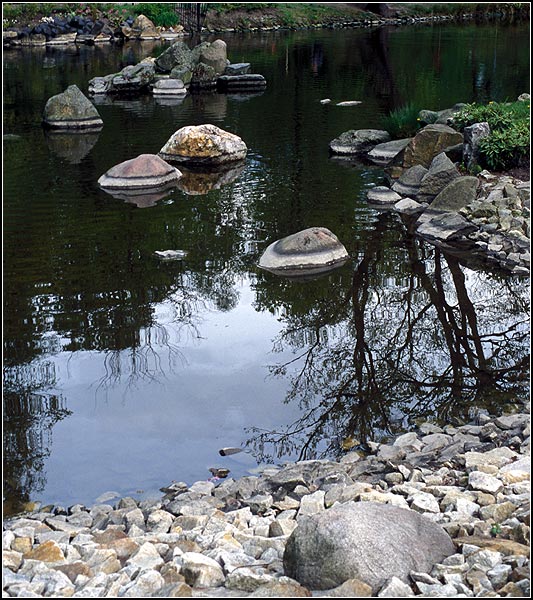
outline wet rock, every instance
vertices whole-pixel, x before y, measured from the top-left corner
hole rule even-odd
[[[405,580],[411,570],[426,572],[432,568],[433,564],[454,553],[454,548],[450,539],[442,529],[417,513],[388,505],[365,502],[340,505],[301,521],[288,540],[283,560],[286,573],[301,583],[313,589],[326,589],[334,587],[355,576],[371,586],[375,594],[393,575]],[[379,530],[379,540],[375,537]]]
[[[439,211],[427,211],[421,216],[424,218],[417,220],[417,234],[429,239],[431,241],[442,242],[451,241],[477,230],[477,227],[460,215],[455,213],[443,213]]]
[[[217,74],[214,68],[201,62],[193,67],[190,84],[191,89],[200,90],[200,91],[213,90],[217,84]]]
[[[197,165],[211,166],[243,160],[247,152],[247,146],[240,137],[209,124],[193,126],[186,126],[176,131],[159,152],[159,156],[165,160],[173,162]]]
[[[384,130],[362,129],[360,130],[350,130],[341,134],[339,137],[331,141],[329,147],[332,153],[336,154],[347,155],[357,154],[369,151],[378,144],[390,141],[390,135]]]
[[[349,257],[347,251],[334,234],[326,228],[313,227],[288,236],[271,244],[262,255],[259,262],[259,266],[264,269],[279,274],[294,275],[325,272],[344,264]]]
[[[132,190],[164,187],[177,182],[181,175],[180,171],[170,165],[156,155],[148,154],[143,154],[135,158],[125,161],[113,167],[98,179],[98,183],[103,189],[126,190]]]
[[[91,129],[99,129],[103,127],[103,122],[98,112],[94,106],[84,95],[76,85],[70,85],[64,93],[50,97],[45,105],[43,117],[43,124],[47,127],[61,129],[78,129],[82,130]]]

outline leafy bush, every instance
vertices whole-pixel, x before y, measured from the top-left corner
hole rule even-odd
[[[131,8],[135,15],[139,15],[142,14],[149,18],[156,26],[161,26],[168,27],[173,26],[179,23],[179,16],[175,11],[172,3],[139,3],[132,6]]]
[[[390,134],[393,139],[398,139],[412,136],[417,132],[420,127],[420,123],[418,119],[418,114],[420,109],[413,104],[409,103],[409,104],[394,110],[386,117],[383,120],[383,127]]]
[[[530,130],[528,124],[523,122],[519,122],[504,130],[498,131],[494,131],[488,136],[480,140],[480,153],[489,168],[495,170],[506,170],[513,167],[519,166],[524,159],[529,154],[530,144]]]
[[[511,103],[499,103],[491,102],[486,105],[470,104],[463,108],[454,118],[454,127],[461,130],[465,127],[480,122],[487,122],[491,129],[490,135],[480,140],[480,162],[491,170],[506,170],[518,166],[529,153],[530,143],[530,103],[518,101]]]

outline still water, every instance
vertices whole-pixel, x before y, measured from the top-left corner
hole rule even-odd
[[[144,497],[173,480],[189,482],[210,477],[209,467],[228,467],[232,476],[244,475],[263,463],[340,454],[342,441],[352,437],[363,443],[411,427],[417,418],[465,419],[472,404],[502,407],[514,401],[528,378],[528,281],[496,274],[439,251],[411,236],[400,217],[368,208],[365,199],[367,188],[383,181],[381,169],[329,158],[327,142],[348,129],[379,127],[390,110],[412,101],[421,108],[442,109],[459,102],[513,99],[529,88],[528,26],[437,26],[223,36],[232,62],[248,62],[269,81],[267,90],[259,95],[194,94],[181,101],[157,101],[150,97],[96,101],[105,126],[99,134],[51,135],[41,129],[41,114],[46,100],[75,82],[85,92],[89,80],[161,52],[168,44],[144,42],[120,46],[5,50],[4,55],[4,134],[19,136],[4,140],[4,489],[6,513],[16,510],[26,501],[91,504],[104,491]],[[244,167],[224,181],[190,178],[162,200],[137,204],[116,199],[98,189],[97,180],[109,167],[143,153],[157,153],[173,132],[184,125],[213,123],[242,137],[250,150]],[[342,268],[313,281],[290,281],[259,270],[256,263],[268,243],[316,224],[330,228],[347,247],[352,260]],[[188,251],[183,261],[160,261],[153,252],[170,248]],[[222,458],[217,451],[223,446],[242,446],[246,452]],[[357,107],[336,107],[342,100],[362,100]]]

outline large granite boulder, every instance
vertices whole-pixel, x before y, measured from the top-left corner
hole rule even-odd
[[[177,41],[168,48],[156,59],[155,64],[158,71],[165,73],[172,71],[175,68],[185,69],[190,71],[193,65],[192,53],[190,48],[183,41]]]
[[[193,126],[186,126],[175,132],[159,152],[159,156],[168,161],[186,164],[213,166],[243,160],[247,153],[247,147],[243,140],[236,135],[223,130],[214,125],[208,124]]]
[[[402,162],[403,168],[409,168],[417,164],[429,168],[431,162],[435,156],[447,148],[463,142],[463,135],[446,125],[440,124],[430,124],[419,131],[406,147],[403,153]]]
[[[431,204],[431,208],[435,210],[450,211],[455,212],[472,203],[476,198],[477,191],[479,182],[477,178],[472,176],[464,176],[452,180],[435,198]]]
[[[364,129],[359,130],[350,130],[345,132],[330,142],[329,146],[331,153],[346,155],[357,154],[369,151],[378,144],[390,141],[390,134],[384,130]]]
[[[468,169],[472,169],[479,164],[480,152],[479,146],[482,139],[490,135],[491,131],[489,124],[486,122],[481,122],[479,123],[475,123],[464,128],[463,133],[464,137],[463,152],[463,162]]]
[[[43,123],[46,127],[61,129],[98,129],[103,126],[103,122],[98,112],[92,103],[81,91],[76,85],[72,85],[64,92],[49,98],[44,108]]]
[[[369,502],[349,502],[300,520],[298,526],[288,539],[283,559],[285,574],[311,589],[322,590],[337,587],[347,580],[356,578],[371,586],[374,596],[394,576],[407,583],[410,572],[429,573],[434,565],[455,552],[453,541],[442,528],[417,512],[379,503]]]
[[[313,227],[288,236],[269,245],[261,257],[259,263],[259,267],[277,274],[292,276],[315,274],[329,271],[345,263],[349,258],[348,252],[339,240],[330,230],[320,227]]]
[[[432,161],[428,171],[421,180],[419,189],[416,200],[420,202],[430,202],[454,179],[460,177],[460,173],[444,152],[436,156]]]
[[[160,188],[176,182],[181,176],[180,171],[167,163],[156,155],[148,154],[143,154],[135,158],[125,161],[111,168],[103,175],[99,178],[98,183],[102,188],[112,189],[127,190],[154,188]]]
[[[207,46],[201,48],[199,53],[198,62],[209,66],[213,68],[216,75],[221,75],[225,70],[228,64],[227,55],[227,48],[226,44],[223,40],[217,39]]]

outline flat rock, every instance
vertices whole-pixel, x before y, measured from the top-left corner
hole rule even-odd
[[[384,130],[364,129],[359,130],[350,130],[345,132],[330,142],[329,147],[333,154],[350,155],[366,152],[378,144],[390,141],[390,134]]]
[[[367,192],[367,201],[372,204],[375,204],[385,206],[391,206],[397,203],[402,198],[399,194],[392,190],[384,186],[378,186],[371,189]]]
[[[182,80],[178,79],[167,79],[163,79],[156,81],[153,87],[153,96],[179,96],[181,97],[187,94],[187,91],[184,84]]]
[[[259,262],[259,267],[278,274],[296,275],[301,274],[324,272],[344,264],[349,257],[348,253],[345,248],[334,234],[326,228],[313,227],[288,236],[271,244],[262,255]]]
[[[370,585],[374,594],[395,575],[406,582],[410,571],[429,572],[434,564],[455,552],[452,541],[440,526],[434,524],[418,513],[389,505],[370,502],[359,502],[340,505],[302,520],[288,539],[283,560],[286,574],[308,587],[319,590],[335,587],[354,577]]]
[[[251,66],[250,63],[234,63],[227,65],[224,71],[224,75],[234,76],[235,75],[245,75],[250,73]]]
[[[403,198],[392,206],[396,211],[403,214],[412,215],[422,212],[427,208],[427,204],[421,204],[410,198]]]
[[[223,75],[217,78],[217,87],[222,90],[237,90],[249,88],[264,88],[267,84],[266,80],[263,75],[257,74],[243,74],[239,75]]]
[[[376,164],[385,166],[395,158],[401,151],[405,149],[411,138],[404,138],[406,139],[395,140],[378,144],[367,154],[367,158]]]

